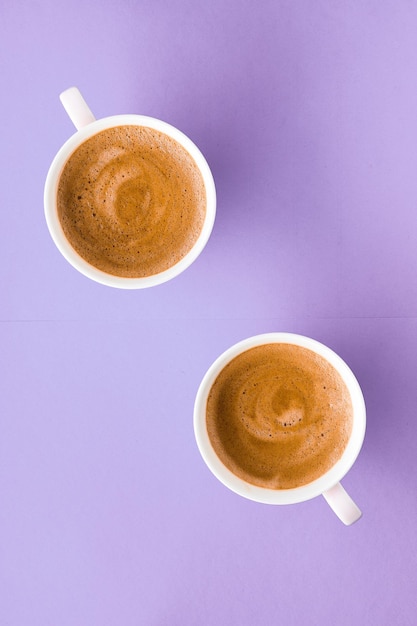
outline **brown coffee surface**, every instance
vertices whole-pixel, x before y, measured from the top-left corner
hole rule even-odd
[[[173,266],[190,251],[201,232],[206,212],[206,194],[203,178],[194,160],[185,148],[166,134],[147,127],[125,125],[104,130],[86,140],[70,157],[61,174],[58,187],[58,214],[64,233],[75,250],[89,263],[107,273],[123,277],[142,277],[157,274]]]
[[[208,397],[206,412],[206,420],[209,439],[220,460],[237,476],[254,485],[275,489],[288,489],[307,484],[318,478],[331,468],[342,455],[351,433],[353,420],[353,410],[350,394],[340,375],[329,362],[309,349],[290,344],[271,343],[252,348],[233,359],[219,374],[212,387]]]

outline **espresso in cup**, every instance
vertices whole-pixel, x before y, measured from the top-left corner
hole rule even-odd
[[[185,148],[173,138],[154,128],[132,125],[119,125],[102,130],[82,142],[69,157],[60,175],[57,191],[57,214],[66,238],[77,253],[91,265],[107,274],[129,278],[142,278],[163,272],[181,261],[194,246],[202,231],[206,213],[206,192],[203,176],[193,158]]]
[[[324,357],[305,347],[288,343],[267,343],[243,351],[230,361],[218,374],[208,393],[206,409],[206,428],[211,445],[224,466],[245,482],[264,488],[278,490],[292,489],[311,483],[329,471],[341,457],[351,436],[353,421],[353,408],[350,392],[338,371]]]
[[[202,252],[211,234],[216,214],[216,193],[214,181],[208,163],[198,148],[184,133],[164,121],[143,115],[125,114],[96,119],[78,89],[72,86],[60,94],[60,100],[77,130],[62,146],[53,160],[47,174],[44,191],[45,218],[51,237],[64,258],[78,271],[90,279],[107,286],[126,289],[140,289],[159,285],[176,277],[189,267]]]

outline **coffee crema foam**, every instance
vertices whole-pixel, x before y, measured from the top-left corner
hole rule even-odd
[[[209,438],[216,453],[226,467],[245,481],[258,486],[273,489],[290,489],[310,483],[328,471],[341,457],[351,434],[353,421],[353,409],[350,394],[340,375],[328,361],[311,350],[291,344],[272,343],[251,348],[233,359],[218,375],[209,393],[206,410],[206,421]]]
[[[101,131],[80,145],[69,158],[61,174],[58,187],[58,215],[65,234],[72,246],[88,263],[109,274],[130,278],[150,276],[168,269],[181,260],[191,249],[201,233],[206,213],[206,191],[201,173],[193,158],[183,146],[167,135],[151,128],[142,126],[124,125]]]

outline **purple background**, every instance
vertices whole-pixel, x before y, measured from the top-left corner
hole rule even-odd
[[[1,128],[0,295],[1,390],[0,437],[0,626],[151,626],[416,624],[417,607],[417,449],[417,80],[417,5],[406,0],[329,1],[157,0],[0,2]],[[77,84],[96,116],[136,112],[160,118],[180,128],[196,142],[211,165],[218,191],[218,214],[212,237],[196,263],[173,282],[146,291],[126,292],[95,284],[76,272],[58,253],[48,234],[43,214],[43,185],[52,157],[74,130],[59,101],[58,93]],[[347,529],[320,498],[295,506],[271,507],[244,500],[225,489],[202,463],[193,438],[192,415],[195,392],[206,369],[223,350],[249,335],[278,330],[305,333],[331,346],[348,362],[362,384],[369,414],[365,447],[343,483],[365,513],[357,524]]]

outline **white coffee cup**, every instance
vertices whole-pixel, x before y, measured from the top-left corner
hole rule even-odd
[[[364,398],[358,382],[351,370],[343,360],[332,350],[316,340],[296,334],[276,332],[255,336],[241,341],[224,352],[210,367],[204,377],[197,392],[194,409],[194,429],[197,445],[204,460],[210,470],[223,484],[234,492],[253,501],[270,504],[292,504],[302,502],[322,494],[336,514],[347,526],[361,518],[361,512],[340,483],[353,464],[359,453],[364,439],[366,424],[366,412]],[[210,390],[218,375],[229,362],[243,352],[253,347],[271,343],[281,343],[297,345],[313,351],[328,361],[340,374],[350,393],[353,409],[353,425],[351,435],[340,459],[324,474],[312,482],[296,488],[277,490],[256,486],[245,481],[229,470],[218,457],[209,439],[206,423],[206,407]]]
[[[138,289],[158,285],[176,277],[194,262],[204,248],[211,234],[216,214],[216,193],[213,177],[205,158],[197,147],[184,133],[167,123],[151,117],[139,115],[118,115],[95,120],[94,116],[77,88],[73,87],[60,94],[60,100],[78,131],[69,138],[56,155],[47,174],[44,192],[44,205],[46,221],[53,240],[62,254],[73,267],[92,280],[109,286],[128,289]],[[104,272],[90,264],[75,251],[64,234],[57,212],[57,191],[61,172],[72,153],[85,141],[97,133],[109,128],[123,125],[145,126],[160,131],[180,143],[193,158],[202,175],[206,192],[206,216],[199,236],[192,248],[178,263],[157,274],[139,278],[118,277]]]

